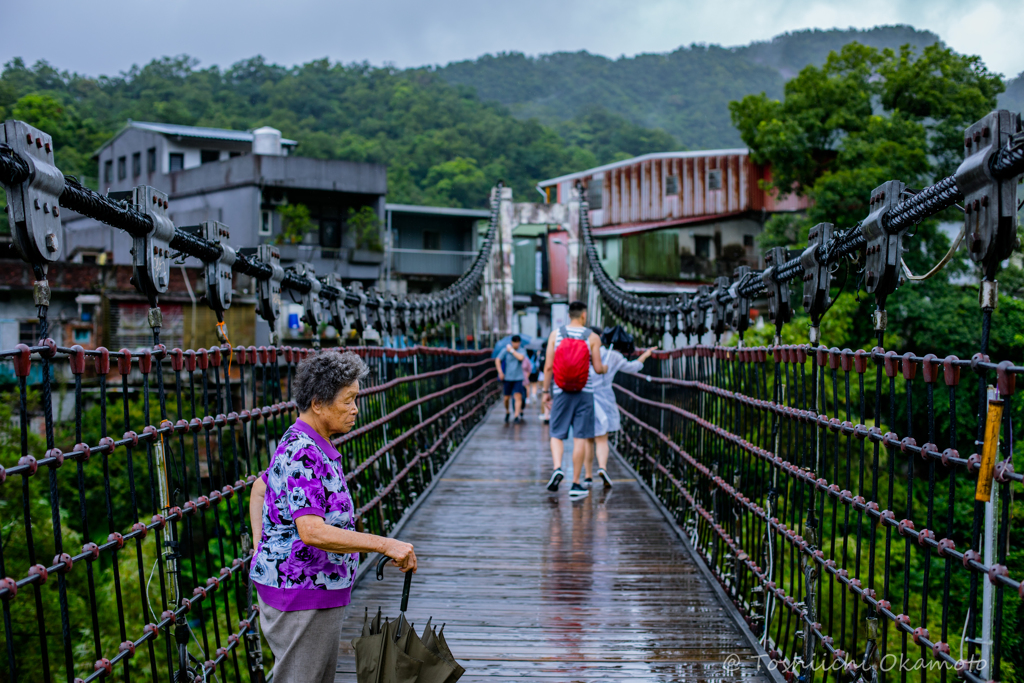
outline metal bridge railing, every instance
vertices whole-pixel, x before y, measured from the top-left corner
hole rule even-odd
[[[297,413],[289,393],[295,366],[309,351],[284,347],[223,347],[194,351],[157,347],[139,352],[63,348],[44,338],[39,346],[0,351],[0,362],[17,383],[0,389],[0,602],[3,620],[0,677],[9,681],[183,681],[188,680],[261,681],[269,668],[256,626],[247,576],[252,550],[247,511],[249,488]],[[359,397],[361,427],[335,441],[343,455],[361,529],[385,535],[392,529],[497,395],[495,371],[487,351],[456,351],[419,347],[403,350],[355,347],[372,369]]]
[[[1011,500],[1022,493],[1024,477],[1013,468],[1013,418],[1022,408],[1014,383],[1024,368],[978,356],[973,359],[803,346],[733,348],[697,346],[658,354],[648,364],[655,376],[620,373],[615,387],[624,419],[618,448],[674,516],[787,679],[858,680],[1015,680],[1022,672],[1019,616],[1024,596],[1024,561],[1012,545]]]

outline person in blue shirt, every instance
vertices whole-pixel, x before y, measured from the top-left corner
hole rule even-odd
[[[524,375],[522,363],[526,356],[524,352],[520,351],[521,339],[519,335],[513,335],[509,344],[494,358],[499,378],[503,383],[504,406],[506,411],[505,422],[510,422],[510,396],[513,400],[514,408],[514,423],[522,423],[522,410],[524,395]]]

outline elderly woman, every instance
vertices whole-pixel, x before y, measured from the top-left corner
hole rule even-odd
[[[275,657],[274,676],[275,683],[333,683],[345,608],[348,604],[360,552],[385,554],[404,572],[416,571],[417,561],[412,545],[398,540],[354,531],[354,505],[347,487],[340,454],[331,442],[331,436],[349,432],[356,422],[359,381],[369,370],[356,354],[325,350],[299,363],[291,391],[300,416],[283,435],[266,471],[254,484],[250,502],[250,516],[255,538],[259,539],[250,574],[257,588],[262,629]]]

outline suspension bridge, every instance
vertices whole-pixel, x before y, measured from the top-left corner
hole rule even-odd
[[[847,230],[821,223],[800,253],[774,248],[762,273],[745,267],[690,296],[640,297],[622,290],[601,268],[588,225],[586,187],[576,189],[575,292],[647,340],[734,332],[740,346],[679,345],[656,353],[639,374],[620,373],[615,385],[624,427],[614,440],[613,487],[576,502],[545,492],[546,429],[535,421],[507,427],[493,407],[500,390],[489,349],[348,347],[368,362],[372,374],[360,393],[361,425],[338,440],[361,529],[413,541],[423,558],[412,601],[412,619],[440,618],[470,680],[534,677],[552,680],[908,680],[1011,680],[1024,672],[1019,652],[1008,647],[1022,610],[1024,569],[1012,538],[1011,501],[1024,479],[1013,463],[1018,360],[988,357],[989,331],[998,300],[995,274],[1016,245],[1017,186],[1024,171],[1024,140],[1018,115],[1000,110],[965,130],[963,163],[955,174],[917,192],[892,179],[872,192],[869,216]],[[22,122],[7,121],[0,169],[17,253],[34,269],[39,342],[0,351],[0,360],[17,382],[6,398],[11,426],[2,445],[0,500],[4,506],[0,569],[4,678],[11,681],[269,680],[273,667],[248,587],[248,490],[296,413],[290,382],[298,362],[319,350],[281,346],[168,349],[159,340],[171,259],[183,254],[202,260],[218,320],[231,305],[233,272],[255,279],[259,314],[271,324],[281,316],[281,291],[298,295],[309,326],[429,339],[482,289],[507,281],[509,241],[502,231],[503,189],[491,192],[491,223],[473,265],[452,286],[429,296],[393,297],[317,276],[303,265],[284,270],[272,245],[235,250],[217,222],[187,229],[172,225],[166,195],[145,186],[117,198],[101,196],[58,171],[49,135]],[[133,236],[134,284],[149,301],[153,346],[136,351],[59,346],[48,336],[49,265],[61,257],[60,208],[94,218]],[[967,250],[981,271],[977,353],[970,359],[886,350],[887,305],[909,278],[901,259],[919,221],[954,205],[963,210]],[[829,308],[833,267],[854,256],[863,266],[879,345],[867,351],[824,347],[817,328]],[[344,637],[353,635],[361,608],[395,603],[395,583],[359,582]],[[742,346],[752,301],[763,297],[778,335],[769,347]],[[792,319],[794,278],[803,280],[802,305],[813,321],[808,345],[781,345],[781,329]],[[73,415],[53,415],[54,392],[73,394]],[[353,680],[351,652],[344,641],[338,680]],[[511,297],[498,297],[490,312],[511,311]]]

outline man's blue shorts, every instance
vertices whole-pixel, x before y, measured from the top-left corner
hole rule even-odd
[[[517,380],[513,381],[503,381],[503,396],[510,396],[517,392],[521,396],[525,396],[525,391],[521,380]]]
[[[551,437],[564,440],[568,438],[569,430],[571,425],[574,438],[593,438],[595,434],[595,423],[594,396],[593,392],[581,392],[574,393],[564,392],[552,395],[552,406],[549,427],[549,432]]]

